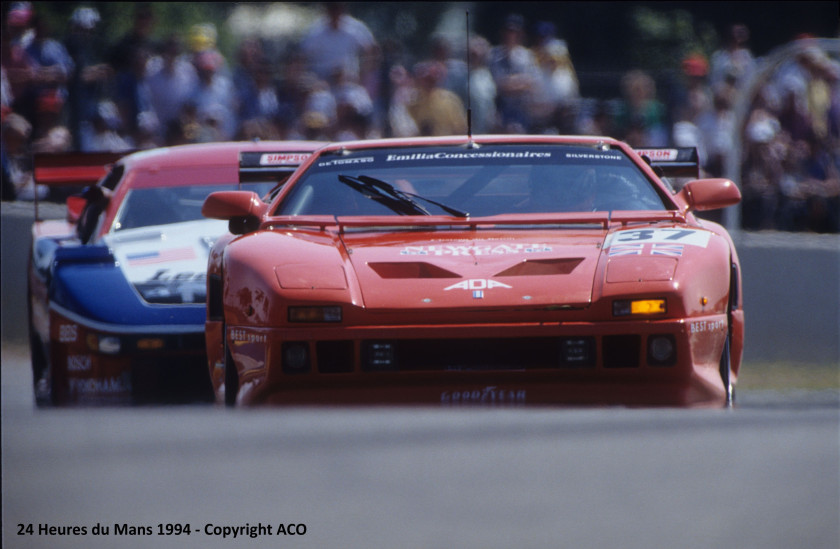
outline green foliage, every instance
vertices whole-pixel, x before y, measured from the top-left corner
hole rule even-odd
[[[666,10],[653,9],[649,7],[640,6],[632,10],[632,22],[636,37],[634,45],[632,61],[636,67],[656,72],[664,70],[678,70],[682,59],[692,53],[702,53],[708,57],[721,43],[715,28],[707,22],[696,22],[693,15],[687,11],[678,9]]]

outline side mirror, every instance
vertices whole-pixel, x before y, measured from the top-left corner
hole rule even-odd
[[[741,201],[741,193],[736,184],[729,179],[715,178],[713,179],[701,179],[688,182],[676,196],[685,204],[686,211],[704,211],[724,208],[737,204]]]
[[[268,211],[269,205],[262,201],[256,193],[249,191],[220,191],[209,194],[202,207],[202,215],[209,218],[227,220],[229,221],[229,231],[234,234],[244,234],[252,232],[258,228],[262,218]]]

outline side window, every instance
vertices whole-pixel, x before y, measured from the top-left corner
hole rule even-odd
[[[109,190],[113,191],[123,176],[125,169],[124,165],[117,165],[112,168],[112,170],[100,181],[99,185]]]

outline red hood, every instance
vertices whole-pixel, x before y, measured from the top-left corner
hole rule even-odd
[[[594,276],[606,230],[563,230],[525,231],[515,230],[389,233],[344,233],[342,237],[362,293],[366,308],[375,310],[425,308],[524,306],[562,306],[581,307],[591,303]]]

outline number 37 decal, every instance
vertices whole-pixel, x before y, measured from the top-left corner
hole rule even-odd
[[[643,229],[625,230],[617,232],[609,236],[605,244],[605,248],[618,244],[668,243],[693,245],[705,248],[707,246],[711,233],[707,231],[673,228],[657,228],[655,229]]]

